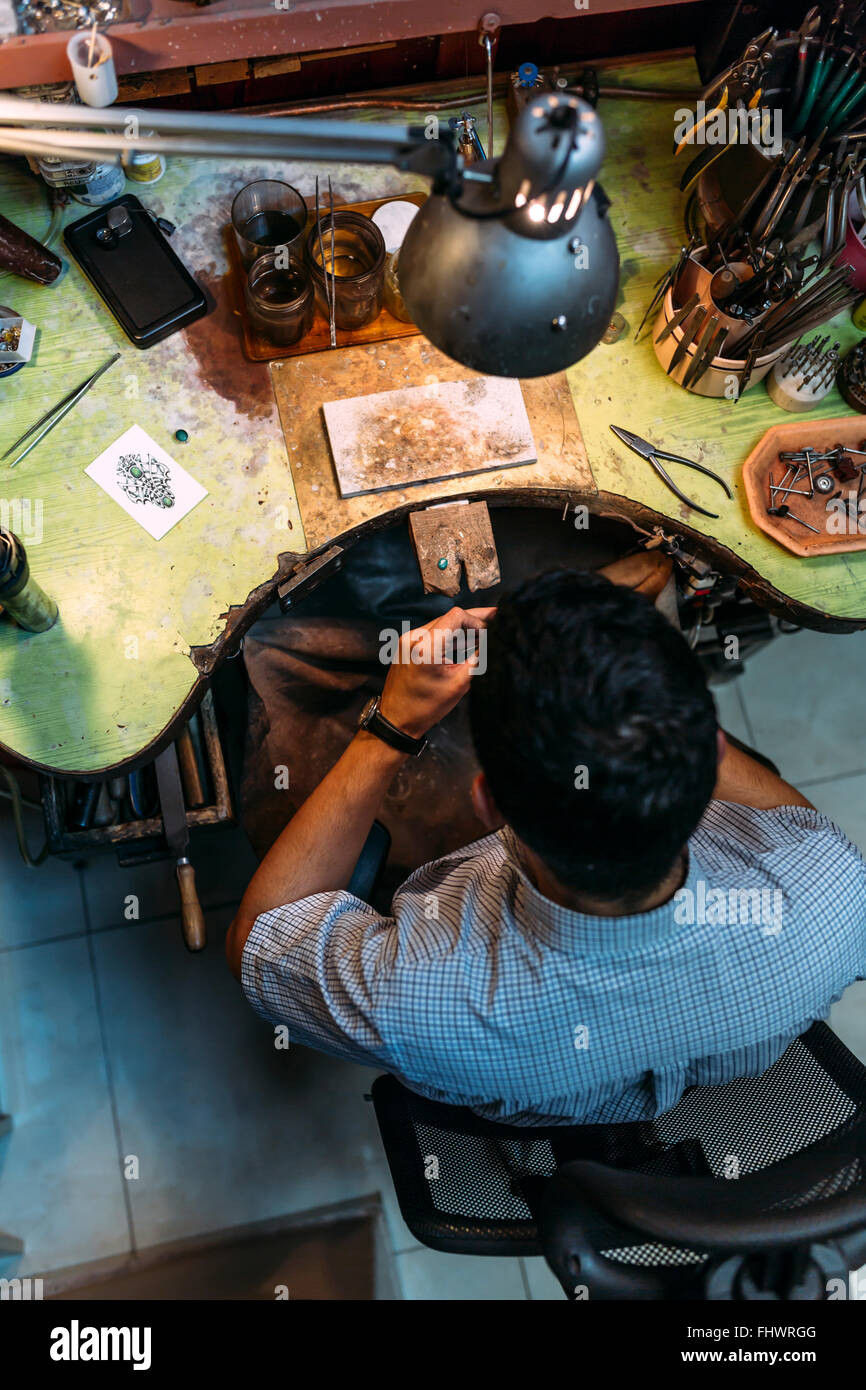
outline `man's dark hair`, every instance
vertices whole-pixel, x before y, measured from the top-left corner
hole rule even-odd
[[[500,813],[561,883],[591,897],[626,902],[638,899],[664,881],[711,799],[717,769],[716,712],[698,660],[679,633],[646,598],[590,572],[556,571],[533,578],[502,600],[487,633],[486,670],[471,680],[469,712],[475,749]]]

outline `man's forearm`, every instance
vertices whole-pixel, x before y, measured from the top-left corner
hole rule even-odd
[[[298,810],[264,858],[245,893],[227,940],[227,955],[234,973],[239,975],[243,945],[257,917],[269,909],[319,893],[346,888],[380,805],[405,756],[369,733],[360,731],[328,774]]]
[[[814,809],[811,802],[789,783],[741,750],[729,743],[720,764],[713,799],[765,809],[786,805],[798,805]]]

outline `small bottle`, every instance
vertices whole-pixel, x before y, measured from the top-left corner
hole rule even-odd
[[[58,619],[58,605],[31,576],[25,550],[19,539],[12,533],[0,528],[0,605],[19,626],[29,632],[42,632],[51,628]]]
[[[125,174],[119,164],[42,155],[27,157],[32,169],[38,172],[50,187],[64,189],[79,202],[87,206],[99,206],[113,201],[123,193],[125,188]],[[54,93],[48,100],[53,104],[81,104],[74,86],[69,84]],[[29,89],[24,88],[19,94],[30,95]],[[33,95],[42,95],[34,90]],[[48,123],[46,130],[52,129]]]
[[[81,185],[71,185],[69,190],[74,198],[83,205],[95,207],[112,202],[124,193],[125,185],[125,176],[123,168],[119,165],[107,163],[97,163],[93,171]]]
[[[123,164],[127,178],[132,182],[143,184],[154,184],[160,180],[166,171],[166,162],[163,156],[154,150],[139,150],[133,149],[123,156]],[[151,130],[141,130],[140,137],[152,137],[155,133]]]

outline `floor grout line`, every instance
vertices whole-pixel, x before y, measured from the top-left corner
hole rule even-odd
[[[827,775],[829,776],[804,780],[800,780],[799,787],[810,787],[826,785],[838,781],[849,779],[854,777],[866,775],[866,767],[848,771]]]
[[[175,910],[136,920],[132,920],[95,927],[86,926],[82,929],[62,936],[45,938],[5,946],[0,944],[0,955],[50,944],[113,932],[160,924],[172,921],[180,921],[180,913]],[[223,902],[202,905],[205,913],[222,911],[228,908],[237,908],[240,900],[234,896]],[[86,893],[83,889],[84,899],[86,904]]]
[[[744,695],[742,689],[742,683],[739,679],[735,684],[734,692],[740,707],[741,715],[747,731],[749,744],[756,749],[756,740],[753,726],[747,709]]]
[[[136,1238],[129,1183],[123,1175],[124,1162],[123,1143],[112,1064],[109,1052],[100,981],[96,961],[94,945],[94,934],[90,929],[89,912],[82,875],[81,886],[82,906],[85,918],[87,947],[90,964],[97,1022],[103,1051],[103,1060],[117,1150],[117,1156],[127,1222],[130,1253],[136,1254]]]

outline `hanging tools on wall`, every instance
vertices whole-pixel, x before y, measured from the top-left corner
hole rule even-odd
[[[487,157],[476,128],[476,117],[467,111],[463,111],[459,117],[451,117],[448,122],[449,127],[455,134],[458,152],[467,164],[483,161]]]

